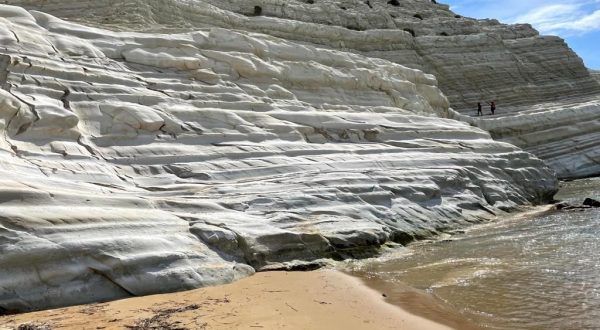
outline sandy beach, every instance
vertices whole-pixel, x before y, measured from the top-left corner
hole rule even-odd
[[[105,303],[92,304],[38,312],[0,317],[0,329],[15,329],[22,325],[38,326],[25,329],[284,329],[429,329],[434,330],[453,329],[453,327],[432,321],[410,313],[405,310],[386,302],[383,294],[366,286],[359,279],[331,269],[311,272],[273,272],[259,273],[231,284],[175,293],[132,298]],[[419,301],[418,296],[411,295],[411,303],[428,310],[432,304],[426,300]]]

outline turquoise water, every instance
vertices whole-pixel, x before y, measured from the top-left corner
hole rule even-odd
[[[390,259],[361,265],[360,270],[372,277],[392,284],[400,282],[429,293],[476,324],[492,329],[600,329],[600,208],[582,211],[559,211],[528,217],[513,217],[490,224],[474,227],[465,232],[431,242],[419,242],[399,251]],[[563,183],[558,198],[581,203],[585,197],[600,199],[600,178]]]

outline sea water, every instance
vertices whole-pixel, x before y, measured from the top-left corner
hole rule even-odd
[[[438,300],[474,323],[490,329],[600,329],[600,208],[575,211],[554,211],[527,217],[512,217],[489,224],[477,226],[459,234],[429,242],[419,242],[397,252],[395,257],[363,264],[360,268],[362,275],[391,284],[403,283],[432,295]],[[600,200],[600,178],[563,182],[557,198],[580,204],[586,196]]]

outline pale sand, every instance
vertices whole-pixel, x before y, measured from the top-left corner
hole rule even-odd
[[[132,298],[106,303],[77,306],[67,308],[0,317],[0,329],[11,329],[23,323],[34,323],[40,325],[48,325],[50,329],[122,329],[144,324],[150,327],[139,329],[175,329],[179,328],[198,329],[353,329],[453,329],[446,326],[412,314],[396,306],[386,303],[381,293],[369,288],[358,279],[336,271],[324,270],[311,272],[275,272],[259,273],[251,277],[226,285],[175,293]]]

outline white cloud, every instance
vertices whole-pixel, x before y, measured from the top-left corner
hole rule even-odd
[[[511,22],[530,23],[544,34],[583,34],[589,32],[600,30],[600,1],[568,1],[563,0],[549,4],[535,8],[523,15],[510,19]]]
[[[586,32],[600,30],[600,10],[596,10],[590,14],[582,16],[575,20],[562,22],[558,22],[553,25],[549,25],[548,28],[552,30],[568,30]]]

